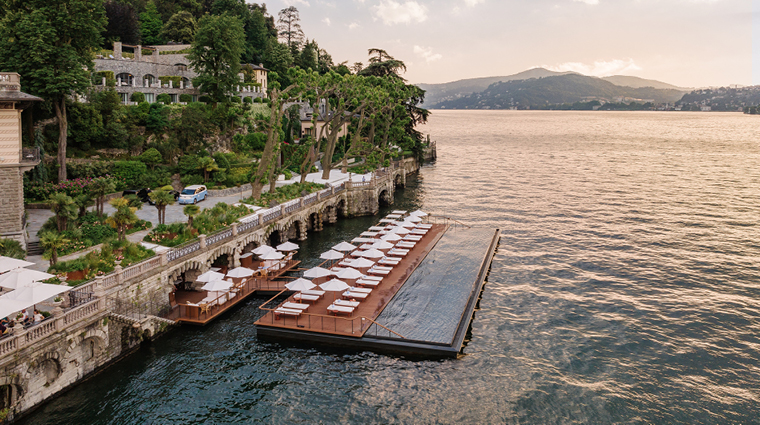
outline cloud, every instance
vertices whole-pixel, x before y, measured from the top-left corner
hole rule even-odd
[[[331,20],[327,17],[323,19],[322,22],[326,24],[327,26],[331,26]]]
[[[292,6],[298,4],[308,7],[310,6],[309,2],[305,0],[284,0],[284,3],[289,6]]]
[[[414,53],[423,57],[426,61],[428,63],[438,60],[442,58],[442,54],[434,54],[431,47],[427,47],[427,48],[416,45],[414,47]]]
[[[642,68],[635,64],[634,59],[616,59],[609,61],[596,61],[592,64],[586,64],[578,62],[569,62],[553,66],[541,66],[547,69],[558,72],[564,72],[571,71],[586,75],[600,77],[641,70]]]
[[[358,28],[361,26],[358,23],[354,22],[348,25],[349,30],[353,30]]]
[[[373,7],[378,17],[381,18],[385,25],[404,24],[408,24],[414,22],[420,23],[427,19],[427,8],[415,1],[407,1],[402,3],[392,0],[384,0],[378,5]]]
[[[485,0],[464,0],[464,3],[469,7],[473,7],[477,5],[485,2]]]
[[[572,0],[576,2],[581,2],[586,4],[589,5],[597,5],[599,4],[599,0]]]

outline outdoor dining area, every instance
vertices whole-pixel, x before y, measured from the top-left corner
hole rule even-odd
[[[2,292],[0,296],[0,339],[13,334],[17,331],[36,326],[58,314],[64,311],[59,307],[63,302],[62,295],[74,288],[63,284],[49,284],[42,281],[57,277],[52,274],[25,268],[34,264],[23,260],[8,257],[0,256],[0,288]]]
[[[276,296],[260,307],[269,312],[258,321],[257,325],[288,327],[304,330],[360,336],[378,315],[437,241],[437,236],[443,233],[445,226],[425,223],[426,213],[420,210],[409,213],[397,209],[350,242],[341,242],[319,256],[325,261],[319,266],[306,270],[301,277],[286,284],[282,293],[289,292],[293,293],[284,301],[275,307]]]
[[[285,272],[294,268],[299,262],[292,259],[300,246],[291,242],[286,242],[273,248],[267,245],[259,246],[250,253],[241,256],[241,260],[255,255],[258,259],[255,263],[241,261],[242,264],[247,264],[251,267],[242,266],[230,269],[219,267],[214,267],[198,276],[190,285],[175,290],[171,297],[173,308],[168,318],[185,323],[204,325],[256,291],[281,291],[285,281],[274,280]]]

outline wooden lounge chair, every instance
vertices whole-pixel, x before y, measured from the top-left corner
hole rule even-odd
[[[360,279],[356,281],[356,284],[363,286],[376,287],[380,284],[380,281],[370,280]]]
[[[400,258],[398,259],[390,257],[386,258],[384,258],[378,261],[378,265],[379,264],[393,265],[394,266],[399,264],[401,260]]]
[[[325,291],[321,290],[311,289],[313,290],[307,290],[301,291],[302,294],[307,295],[315,295],[319,297],[321,297],[325,295]]]
[[[409,254],[409,250],[405,249],[404,249],[395,248],[388,251],[388,254],[391,255],[395,256],[404,257]]]
[[[352,307],[343,306],[332,304],[331,305],[327,307],[328,313],[329,312],[336,315],[341,314],[346,314],[351,315],[355,309],[356,308]]]
[[[294,299],[297,301],[306,302],[315,302],[320,299],[320,296],[315,295],[311,295],[299,293],[294,295]]]
[[[348,289],[353,292],[371,293],[372,291],[373,290],[369,288],[351,287]]]
[[[360,303],[357,301],[351,301],[339,299],[336,299],[333,304],[339,306],[354,307],[352,308],[358,307]]]
[[[286,302],[281,305],[282,309],[283,308],[299,310],[306,311],[310,305],[308,304],[290,302]]]
[[[383,278],[379,276],[373,276],[365,275],[360,278],[364,280],[377,281],[382,281]]]
[[[279,319],[281,315],[285,315],[289,316],[298,317],[302,312],[302,310],[298,309],[290,309],[281,307],[274,310],[275,320]]]
[[[390,270],[372,269],[371,269],[367,272],[374,274],[385,276],[389,274],[390,274]]]

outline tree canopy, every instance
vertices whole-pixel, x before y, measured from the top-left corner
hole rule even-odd
[[[240,58],[243,51],[244,35],[242,24],[238,18],[227,14],[219,16],[207,15],[201,18],[192,49],[188,57],[198,76],[194,79],[193,84],[209,95],[215,102],[227,102],[230,95],[234,93],[239,82],[238,74],[240,70]]]

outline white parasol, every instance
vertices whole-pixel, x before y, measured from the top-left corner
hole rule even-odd
[[[417,210],[409,214],[411,216],[424,217],[428,215],[428,214],[420,210]]]
[[[357,248],[356,247],[356,246],[344,241],[332,247],[333,250],[338,251],[344,252],[348,251],[352,251]]]
[[[410,230],[407,229],[403,227],[395,227],[390,231],[392,232],[400,235],[404,235],[410,233]]]
[[[408,228],[414,228],[416,225],[417,224],[410,221],[403,221],[398,224],[399,227]]]
[[[14,258],[4,256],[0,256],[0,273],[4,273],[4,272],[22,267],[30,266],[35,264],[34,263]]]
[[[367,268],[372,266],[376,263],[374,261],[361,257],[363,258],[358,258],[352,261],[351,261],[350,265],[351,267],[360,268]]]
[[[343,279],[347,279],[352,280],[361,278],[365,274],[351,267],[348,267],[343,269],[336,273],[336,277]]]
[[[272,250],[268,252],[260,255],[259,258],[262,260],[279,260],[285,257],[284,256],[283,254],[275,250]]]
[[[395,245],[385,240],[381,240],[376,242],[370,247],[379,250],[385,250],[392,249]]]
[[[367,258],[381,258],[385,256],[385,253],[382,252],[376,249],[373,249],[362,252],[361,256]]]
[[[319,278],[329,276],[334,274],[333,272],[324,268],[320,267],[314,267],[304,272],[303,276],[307,278]]]
[[[8,317],[15,313],[25,309],[33,305],[27,301],[23,301],[14,299],[10,299],[0,296],[0,317]]]
[[[334,260],[341,259],[345,256],[341,253],[334,250],[330,250],[326,252],[325,252],[320,255],[320,259],[330,260]]]
[[[424,221],[418,216],[411,216],[404,220],[410,222],[414,223],[418,223]]]
[[[225,275],[224,274],[209,270],[203,274],[199,275],[196,281],[203,282],[211,282],[211,281],[224,279]]]
[[[68,291],[74,288],[64,285],[57,285],[35,282],[23,285],[10,292],[0,296],[0,299],[7,299],[21,301],[29,304],[28,307]]]
[[[227,277],[234,278],[243,278],[252,276],[254,272],[252,270],[245,267],[238,267],[231,270],[227,272]]]
[[[386,241],[393,242],[401,240],[402,238],[403,237],[396,233],[389,233],[381,238],[381,240]]]
[[[299,278],[284,285],[286,288],[292,291],[298,291],[309,290],[317,286],[309,280],[303,278]]]
[[[286,242],[281,244],[275,248],[279,251],[294,251],[299,249],[298,245],[289,241]]]
[[[225,280],[217,279],[219,280],[214,280],[209,282],[200,289],[211,292],[227,291],[233,286],[233,282]]]
[[[55,275],[39,271],[22,268],[17,268],[11,270],[4,274],[0,275],[0,286],[5,288],[14,289],[29,283],[36,282],[54,277]]]
[[[332,279],[318,286],[323,290],[328,291],[335,292],[344,291],[350,287],[349,285],[342,281],[337,279]]]
[[[275,249],[270,246],[266,245],[262,245],[251,251],[255,254],[259,256],[271,251],[275,251],[273,250]]]

